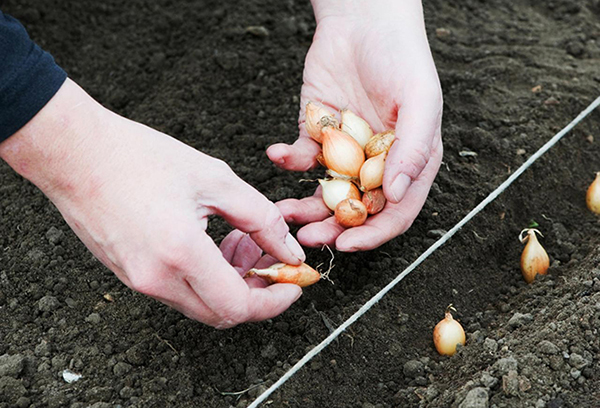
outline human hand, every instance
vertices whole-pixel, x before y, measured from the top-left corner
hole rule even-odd
[[[334,111],[349,109],[366,120],[376,133],[389,129],[396,129],[396,140],[387,157],[383,185],[384,192],[388,202],[383,212],[368,218],[364,225],[346,230],[338,224],[320,198],[320,186],[314,196],[300,200],[288,199],[277,203],[286,220],[291,223],[306,224],[297,234],[299,242],[308,246],[334,245],[340,251],[370,250],[407,231],[421,209],[440,166],[443,152],[441,137],[442,96],[438,77],[427,41],[420,0],[378,0],[351,2],[324,0],[312,0],[318,27],[306,58],[299,125],[300,137],[293,145],[276,144],[269,147],[267,154],[276,165],[288,170],[306,171],[317,165],[316,159],[321,147],[309,137],[304,127],[306,102],[313,101],[320,103]]]
[[[38,186],[52,201],[84,244],[129,287],[155,298],[194,319],[219,328],[227,328],[243,322],[267,319],[280,314],[302,294],[297,285],[277,284],[265,287],[257,280],[244,280],[240,275],[260,260],[260,251],[256,244],[282,263],[299,264],[304,260],[304,253],[294,238],[276,206],[234,174],[225,163],[201,153],[162,133],[121,117],[101,107],[73,82],[68,80],[51,101],[22,129],[0,145],[0,154],[15,170]],[[237,231],[224,240],[221,251],[206,233],[207,217],[215,213],[248,236]]]

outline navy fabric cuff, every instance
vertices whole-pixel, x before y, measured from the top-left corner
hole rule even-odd
[[[0,143],[20,129],[36,115],[56,93],[68,76],[55,62],[51,55],[44,51],[30,39],[24,27],[15,19],[5,14],[0,11]]]

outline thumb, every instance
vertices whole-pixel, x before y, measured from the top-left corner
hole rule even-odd
[[[431,98],[424,103],[414,102],[402,106],[399,111],[395,132],[396,140],[389,152],[386,162],[383,184],[384,192],[387,199],[393,203],[399,203],[404,197],[411,184],[418,179],[431,157],[435,139],[441,124],[442,107],[439,99]]]
[[[229,224],[238,229],[249,234],[253,240],[266,252],[282,262],[296,265],[302,263],[305,259],[305,255],[301,247],[294,237],[289,233],[289,228],[277,206],[256,190],[238,177],[229,169],[229,174],[222,178],[217,194],[214,194],[214,202],[210,206],[214,213],[224,218]]]

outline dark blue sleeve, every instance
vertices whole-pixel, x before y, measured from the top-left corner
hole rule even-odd
[[[67,75],[55,62],[51,55],[44,51],[30,39],[24,27],[15,19],[5,14],[0,11],[0,143],[16,132],[38,113],[54,95],[65,81]]]

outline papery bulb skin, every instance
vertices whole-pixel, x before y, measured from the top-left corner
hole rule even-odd
[[[392,129],[388,131],[384,132],[374,135],[365,146],[365,152],[367,159],[389,151],[395,140],[395,133]]]
[[[323,139],[322,151],[325,163],[328,168],[342,175],[354,178],[359,178],[360,169],[366,159],[363,151],[359,144],[351,137],[341,130],[331,127],[327,127],[322,129]]]
[[[333,114],[327,109],[312,102],[308,102],[306,106],[306,111],[305,128],[308,134],[311,138],[319,143],[322,143],[322,132],[323,127],[332,127],[337,128],[339,127],[339,123]]]

